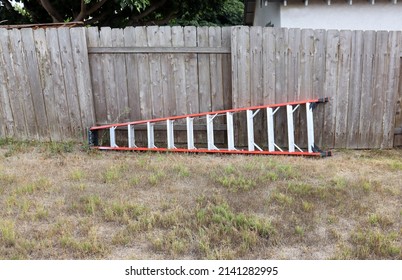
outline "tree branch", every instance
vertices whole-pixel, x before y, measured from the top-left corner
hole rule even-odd
[[[169,21],[175,17],[177,13],[177,11],[173,11],[167,15],[164,19],[154,21],[144,22],[146,23],[142,22],[141,24],[148,25],[148,24],[155,25],[164,25],[169,23]]]
[[[2,2],[5,6],[7,10],[12,11],[10,10],[14,10],[13,6],[11,4],[8,0],[4,1],[2,1]]]
[[[108,0],[103,0],[99,2],[98,3],[91,7],[87,13],[87,15],[89,15],[93,13],[102,7]]]
[[[61,16],[60,15],[57,11],[50,3],[48,0],[39,0],[42,6],[52,18],[53,20],[53,22],[61,22],[63,21],[63,17]]]
[[[113,13],[113,10],[108,11],[110,12],[104,12],[97,16],[98,17],[93,17],[90,19],[84,21],[85,24],[91,25],[95,24],[96,25],[100,25],[101,21],[102,21]]]
[[[79,14],[75,17],[73,21],[82,21],[86,16],[86,7],[85,0],[81,0],[81,5]]]
[[[136,22],[140,21],[143,18],[147,16],[156,10],[164,5],[167,1],[168,0],[163,0],[156,3],[157,4],[152,5],[149,7],[143,12],[138,15],[133,15],[130,19],[128,24],[131,25],[132,25]]]

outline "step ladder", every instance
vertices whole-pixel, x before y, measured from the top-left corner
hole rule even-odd
[[[314,133],[313,112],[318,104],[328,102],[328,98],[320,98],[309,100],[283,103],[279,104],[257,106],[251,107],[185,115],[129,122],[95,126],[91,127],[88,131],[88,139],[89,145],[93,148],[101,150],[114,150],[176,152],[248,154],[281,155],[314,156],[318,156],[323,157],[332,155],[330,151],[322,151],[315,145],[314,138]],[[303,150],[295,143],[294,126],[294,113],[301,106],[305,106],[306,110],[306,115],[307,147]],[[274,123],[275,115],[283,107],[286,111],[288,145],[286,149],[278,146],[275,142],[275,130]],[[241,150],[235,146],[235,139],[234,114],[245,113],[247,132],[247,148]],[[254,123],[254,119],[262,110],[266,110],[266,123],[268,144],[267,142],[265,151],[255,142]],[[214,121],[217,116],[222,116],[226,118],[227,148],[219,148],[215,145],[214,138]],[[207,148],[197,148],[194,139],[194,121],[204,121],[206,127],[207,143]],[[175,122],[180,120],[185,121],[186,141],[185,147],[177,148],[174,141]],[[162,124],[166,129],[166,137],[162,140],[167,147],[157,147],[155,144],[155,124]],[[145,125],[147,142],[143,147],[137,146],[135,137],[136,127]],[[117,145],[116,140],[116,129],[127,130],[126,135],[127,139],[125,146]],[[109,145],[99,145],[99,132],[108,132],[109,140]]]

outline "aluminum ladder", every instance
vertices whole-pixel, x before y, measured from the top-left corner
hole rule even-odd
[[[224,110],[153,119],[103,125],[91,127],[88,131],[88,143],[93,148],[101,150],[113,150],[177,152],[247,154],[282,155],[313,156],[319,156],[323,157],[332,155],[330,151],[322,151],[315,145],[314,138],[314,132],[313,113],[314,109],[318,104],[328,102],[328,98],[310,99],[309,100],[257,106],[244,108]],[[303,150],[295,143],[294,128],[294,113],[301,106],[305,106],[306,112],[307,147]],[[274,121],[275,115],[280,108],[286,108],[288,144],[287,149],[279,147],[275,142],[275,132]],[[247,140],[247,148],[243,149],[239,149],[235,147],[234,126],[233,114],[246,112]],[[262,110],[266,110],[266,116],[267,136],[268,142],[266,151],[256,144],[254,130],[254,117]],[[218,116],[226,116],[227,148],[219,148],[215,145],[214,138],[214,119]],[[194,139],[194,120],[200,120],[205,118],[206,131],[207,137],[207,148],[197,148]],[[174,142],[175,121],[184,120],[186,128],[186,142],[185,147],[177,148]],[[156,123],[162,123],[166,128],[166,138],[161,141],[165,143],[166,147],[157,147],[155,144],[155,135],[154,128]],[[135,136],[136,126],[146,125],[147,144],[142,147],[137,146]],[[116,129],[127,129],[127,138],[126,145],[122,146],[116,144]],[[109,135],[109,145],[99,145],[99,131],[106,131]]]

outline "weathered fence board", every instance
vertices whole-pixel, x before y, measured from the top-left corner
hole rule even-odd
[[[27,72],[31,93],[36,120],[38,130],[37,131],[38,139],[48,140],[50,136],[48,132],[48,122],[45,108],[43,92],[39,70],[39,62],[37,58],[37,51],[35,45],[34,31],[30,29],[22,29],[22,37],[23,47],[25,51],[27,66]]]
[[[346,146],[352,148],[358,148],[359,130],[360,111],[361,103],[361,98],[360,93],[362,89],[362,77],[363,55],[364,51],[363,44],[363,31],[357,31],[352,34],[351,43],[351,58],[350,73],[349,96],[348,101],[347,122],[348,126],[347,133],[347,141]]]

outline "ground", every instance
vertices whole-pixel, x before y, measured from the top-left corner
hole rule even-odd
[[[276,156],[204,155],[165,153],[95,152],[75,143],[37,143],[2,140],[0,144],[0,259],[391,259],[402,259],[402,150],[334,151],[334,156],[327,158],[309,158]]]

